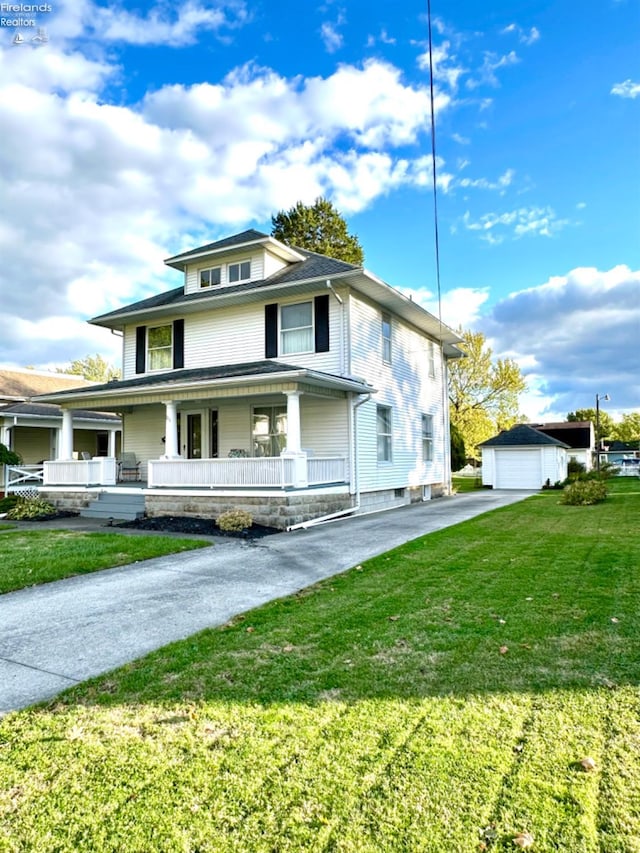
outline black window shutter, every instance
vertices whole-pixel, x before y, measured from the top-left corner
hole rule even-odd
[[[184,367],[184,319],[179,319],[174,321],[173,326],[173,369],[180,369]]]
[[[278,354],[278,307],[277,303],[265,305],[265,358],[275,358]]]
[[[315,352],[328,352],[330,348],[329,331],[329,294],[324,294],[315,297],[314,301],[315,305]]]
[[[136,350],[135,367],[136,373],[144,373],[146,365],[146,326],[138,326],[136,329]]]

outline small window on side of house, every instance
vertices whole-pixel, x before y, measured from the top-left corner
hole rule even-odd
[[[423,460],[425,462],[433,461],[433,416],[422,414],[422,438]]]
[[[377,456],[378,463],[388,463],[392,461],[392,427],[391,408],[384,406],[377,406],[376,411]]]
[[[430,378],[436,378],[436,364],[435,349],[435,345],[432,341],[428,341],[427,346],[428,374]]]
[[[200,288],[206,288],[220,285],[221,281],[221,267],[217,267],[200,270]]]
[[[313,302],[307,302],[280,306],[280,326],[281,342],[280,351],[283,355],[295,353],[306,353],[313,352],[314,346]]]
[[[391,316],[387,313],[382,313],[381,318],[382,358],[383,362],[390,364],[391,362],[392,350],[392,333]]]
[[[231,283],[250,280],[251,276],[251,261],[249,260],[231,264],[228,265],[228,281]]]

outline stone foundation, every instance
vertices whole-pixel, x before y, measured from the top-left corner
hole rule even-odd
[[[82,490],[77,492],[69,491],[49,491],[45,488],[39,488],[39,497],[49,502],[59,510],[83,513],[82,510],[87,509],[92,501],[97,499],[101,490],[92,491]]]
[[[175,494],[170,495],[156,494],[146,495],[145,500],[146,515],[150,517],[168,515],[181,515],[194,517],[215,519],[226,510],[241,509],[250,513],[255,523],[283,530],[294,525],[350,509],[353,503],[349,494],[316,494],[310,492],[302,495],[273,495],[262,497],[226,496],[195,496]]]

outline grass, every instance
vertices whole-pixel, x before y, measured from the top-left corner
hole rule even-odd
[[[83,574],[204,546],[211,543],[193,539],[156,536],[125,535],[114,533],[85,533],[61,530],[48,531],[25,531],[3,532],[0,538],[0,594],[30,586],[58,580],[75,575]]]
[[[608,502],[592,507],[559,507],[558,493],[548,492],[415,541],[302,592],[255,610],[219,629],[206,631],[68,692],[50,704],[7,716],[0,724],[0,851],[192,851],[335,851],[340,853],[508,851],[517,832],[531,832],[536,853],[638,853],[640,849],[640,543],[637,536],[640,485],[619,479]],[[586,772],[578,762],[589,755],[595,768]]]
[[[474,491],[482,488],[482,484],[481,477],[465,476],[452,476],[452,484],[455,492],[458,493]]]

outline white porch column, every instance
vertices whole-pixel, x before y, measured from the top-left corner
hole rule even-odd
[[[110,430],[108,434],[108,449],[107,456],[115,459],[116,453],[116,439],[118,430]]]
[[[166,408],[165,435],[165,453],[163,458],[168,459],[180,458],[178,438],[177,406],[175,401],[162,401]]]
[[[62,409],[62,426],[58,448],[57,460],[71,460],[73,457],[73,417],[72,410]]]
[[[301,442],[300,403],[301,391],[289,391],[285,393],[287,397],[287,443],[285,452],[288,454],[297,454],[302,452]]]
[[[11,449],[11,436],[10,427],[3,424],[0,428],[0,443],[4,444],[8,449]]]

